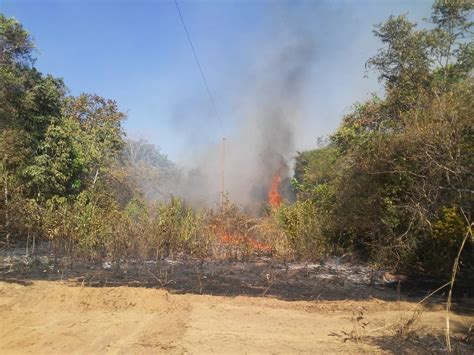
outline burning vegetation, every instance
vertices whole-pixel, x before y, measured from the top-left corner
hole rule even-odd
[[[383,46],[366,64],[377,72],[386,92],[355,105],[323,146],[296,154],[294,128],[302,123],[304,100],[315,61],[315,43],[292,17],[294,25],[278,37],[279,45],[268,49],[255,69],[255,84],[246,93],[229,142],[246,142],[228,152],[219,177],[219,150],[211,144],[199,152],[188,146],[190,164],[174,164],[150,143],[128,140],[122,124],[126,116],[115,101],[88,94],[70,97],[62,79],[40,73],[35,67],[34,44],[28,32],[14,19],[0,15],[0,192],[0,249],[4,255],[24,250],[25,270],[38,264],[39,245],[47,257],[43,277],[50,271],[57,277],[81,262],[104,266],[126,280],[130,264],[136,266],[137,278],[147,266],[184,259],[196,263],[198,291],[204,290],[200,270],[205,261],[218,264],[222,259],[256,262],[313,262],[316,270],[335,255],[335,282],[341,283],[339,263],[346,255],[401,273],[427,276],[441,285],[438,291],[448,287],[448,314],[454,282],[474,285],[473,220],[474,192],[473,161],[474,147],[472,117],[474,101],[472,22],[473,1],[435,1],[429,25],[420,29],[405,16],[392,16],[373,31]],[[276,278],[292,274],[287,267],[274,274],[265,273],[263,296],[279,282]],[[359,343],[363,317],[361,311],[353,316],[354,332],[343,334]],[[149,271],[162,287],[169,285],[168,274],[156,276]],[[399,334],[404,337],[415,320],[409,320]],[[451,351],[448,315],[447,322],[446,350]],[[0,270],[5,275],[12,273],[12,263]],[[294,201],[285,197],[288,190],[296,191]],[[317,297],[314,282],[306,292]],[[219,187],[225,184],[221,190],[222,204],[217,204]],[[281,288],[292,288],[295,283],[291,280]],[[199,121],[199,129],[209,128]]]
[[[279,175],[275,175],[273,178],[272,182],[271,187],[268,193],[268,202],[271,207],[276,208],[280,207],[281,203],[282,203],[282,199],[278,189],[281,182],[281,178]]]
[[[34,65],[32,38],[16,20],[0,16],[0,84],[2,121],[0,127],[0,187],[3,195],[0,204],[0,239],[4,248],[20,245],[32,252],[39,241],[47,241],[54,252],[69,254],[71,258],[106,259],[119,264],[130,258],[137,262],[181,255],[204,258],[251,258],[256,250],[287,260],[319,260],[331,254],[353,253],[365,259],[405,272],[414,272],[444,278],[452,272],[454,260],[468,270],[460,276],[467,277],[474,266],[474,254],[462,250],[472,249],[472,213],[474,184],[472,173],[472,115],[473,109],[472,46],[468,39],[472,2],[438,2],[434,4],[430,29],[419,29],[404,16],[391,17],[377,28],[375,34],[384,45],[368,62],[368,67],[377,71],[386,90],[383,98],[375,97],[355,106],[342,120],[341,126],[329,139],[327,145],[297,155],[294,130],[302,121],[302,107],[315,57],[315,42],[296,25],[282,36],[281,45],[267,50],[265,58],[254,68],[256,80],[237,116],[225,163],[225,191],[232,200],[217,206],[219,185],[219,149],[213,146],[189,157],[198,167],[174,164],[149,143],[127,141],[122,124],[125,117],[114,101],[94,95],[66,96],[68,91],[62,80],[38,72]],[[286,198],[285,191],[296,190],[295,202]],[[237,148],[232,142],[246,142]],[[295,154],[297,164],[289,166]]]

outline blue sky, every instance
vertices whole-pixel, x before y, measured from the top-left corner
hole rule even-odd
[[[304,97],[304,117],[295,128],[297,150],[314,147],[316,137],[331,133],[337,128],[343,114],[347,113],[353,103],[368,97],[370,92],[381,91],[374,72],[364,79],[366,61],[381,46],[372,34],[373,25],[382,21],[392,14],[408,13],[410,18],[418,22],[429,15],[432,2],[428,0],[342,0],[322,1],[236,0],[178,1],[214,97],[222,122],[215,117],[183,29],[173,0],[54,0],[0,0],[0,9],[8,16],[14,16],[30,31],[38,47],[37,67],[45,73],[64,78],[66,84],[74,95],[84,92],[95,93],[117,101],[121,109],[129,114],[124,126],[130,136],[145,138],[158,146],[173,159],[178,160],[191,148],[219,141],[223,135],[230,136],[239,124],[238,114],[242,93],[254,92],[252,84],[259,81],[259,67],[268,49],[280,45],[285,32],[293,27],[301,28],[315,42],[315,52]]]

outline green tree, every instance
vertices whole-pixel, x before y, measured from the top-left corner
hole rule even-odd
[[[95,186],[101,176],[105,179],[110,178],[110,174],[112,166],[117,163],[125,143],[123,138],[124,134],[121,124],[125,118],[124,114],[120,112],[115,101],[105,99],[97,95],[83,94],[76,98],[69,97],[64,107],[64,116],[78,124],[77,138],[80,151],[78,164],[83,168],[82,184],[84,189],[88,186]]]
[[[435,1],[431,20],[432,28],[420,30],[404,16],[393,16],[378,26],[374,32],[384,46],[367,62],[368,67],[376,70],[385,88],[385,98],[374,97],[366,102],[355,105],[353,111],[344,117],[341,126],[331,139],[336,158],[329,170],[319,163],[311,167],[306,161],[303,175],[297,163],[296,171],[298,183],[307,182],[305,190],[316,192],[308,195],[300,194],[300,198],[319,198],[318,214],[323,217],[327,234],[340,244],[358,251],[363,256],[404,268],[442,275],[452,263],[453,249],[457,248],[464,229],[443,222],[448,210],[457,215],[449,220],[463,221],[465,229],[472,219],[474,181],[472,176],[473,164],[473,96],[472,24],[469,20],[473,7],[472,1]],[[443,248],[447,248],[444,264],[435,269],[429,266]],[[472,264],[472,254],[464,253],[464,264]],[[445,226],[450,238],[439,238]],[[320,150],[310,154],[320,158],[324,151]],[[329,178],[320,179],[326,170],[330,172]],[[305,156],[299,155],[300,164]]]

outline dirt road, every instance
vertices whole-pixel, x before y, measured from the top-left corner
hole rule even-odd
[[[93,288],[48,281],[37,281],[27,285],[0,282],[0,353],[143,353],[290,353],[339,352],[391,352],[401,348],[418,352],[428,346],[433,350],[442,348],[442,328],[445,323],[443,310],[439,307],[425,308],[420,319],[414,324],[418,334],[413,341],[401,341],[395,333],[412,315],[413,304],[406,302],[387,302],[374,299],[367,301],[321,301],[317,302],[299,301],[291,302],[262,297],[229,297],[202,295],[176,295],[163,290],[127,287],[103,287]],[[473,316],[454,314],[451,321],[456,337],[461,338],[469,325],[473,320]],[[358,322],[353,315],[363,317]]]

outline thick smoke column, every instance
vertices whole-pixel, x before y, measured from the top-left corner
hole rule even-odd
[[[253,68],[247,68],[249,76],[243,78],[239,89],[235,89],[230,100],[238,110],[233,113],[232,122],[234,129],[226,135],[227,140],[225,164],[225,190],[229,195],[230,200],[255,211],[267,200],[272,181],[275,175],[281,176],[282,186],[291,173],[291,160],[296,154],[294,133],[298,125],[302,121],[308,85],[313,68],[315,47],[310,31],[301,28],[302,20],[302,16],[310,16],[305,9],[289,7],[268,14],[268,25],[263,32],[258,45],[244,54],[253,58]],[[185,150],[188,154],[185,161],[180,163],[182,167],[181,178],[176,180],[169,193],[183,198],[195,205],[212,205],[218,203],[220,190],[221,154],[222,150],[220,144],[210,144],[203,148],[195,142],[208,134],[202,120],[193,126],[192,117],[198,116],[199,109],[188,102],[179,105],[189,111],[189,115],[183,115],[181,110],[176,112],[176,120],[181,122],[176,134],[183,134],[183,127],[188,127],[189,145]],[[205,115],[212,121],[212,115]],[[279,24],[275,32],[275,23]]]
[[[287,33],[279,39],[279,46],[272,44],[268,50],[260,52],[259,63],[255,66],[254,81],[245,86],[245,92],[237,92],[238,98],[242,103],[240,111],[237,116],[237,129],[235,134],[229,136],[225,164],[226,189],[231,200],[248,207],[256,207],[260,203],[266,201],[274,175],[278,175],[283,179],[289,177],[291,169],[291,160],[296,153],[294,135],[295,128],[301,120],[304,95],[310,75],[314,52],[314,46],[311,37],[300,31]],[[196,167],[180,184],[178,194],[194,203],[213,203],[218,202],[220,161],[221,148],[213,145],[197,157],[193,158]]]
[[[265,199],[274,175],[278,175],[282,178],[288,177],[290,172],[290,162],[295,153],[295,141],[294,132],[302,114],[301,109],[314,51],[313,43],[307,35],[293,33],[275,53],[271,53],[264,66],[260,70],[260,82],[241,132],[240,141],[247,141],[250,137],[251,149],[247,151],[247,159],[254,160],[255,167],[250,183],[251,187],[250,194],[246,194],[250,200]]]

